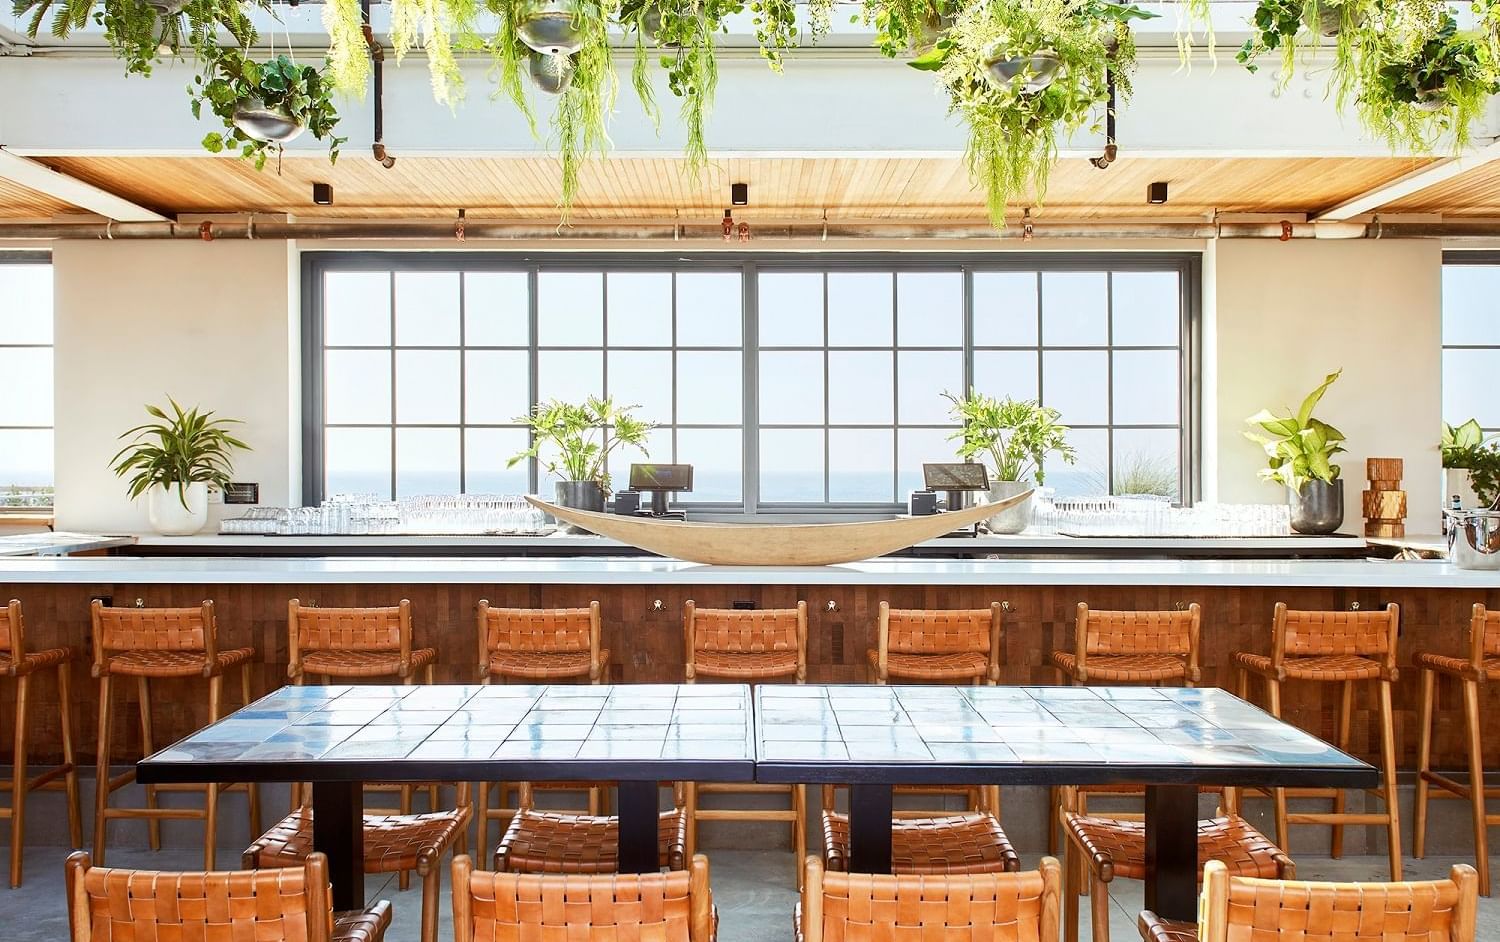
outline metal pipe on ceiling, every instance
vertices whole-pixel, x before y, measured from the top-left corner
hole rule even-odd
[[[183,223],[166,222],[0,223],[0,240],[221,240],[418,241],[455,242],[453,221],[360,221],[348,220],[258,221],[253,219]],[[1434,222],[1375,222],[1367,223],[1277,222],[1213,222],[1033,223],[1033,239],[1101,240],[1312,239],[1500,239],[1500,222],[1464,223]],[[678,224],[662,222],[589,222],[568,226],[537,222],[486,222],[467,219],[464,228],[464,241],[534,241],[723,242],[720,224]],[[753,242],[823,242],[829,240],[1020,241],[1020,228],[999,231],[984,223],[923,224],[853,221],[820,223],[751,223]]]

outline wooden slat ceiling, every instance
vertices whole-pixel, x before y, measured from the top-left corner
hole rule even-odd
[[[89,157],[43,158],[49,165],[163,213],[267,212],[310,217],[411,218],[452,215],[458,208],[484,219],[555,219],[559,164],[548,157],[403,157],[388,171],[363,154],[347,153],[335,167],[318,157],[287,157],[278,175],[273,162],[262,172],[233,157]],[[574,210],[575,219],[674,219],[711,222],[727,204],[730,182],[748,181],[752,205],[735,216],[793,221],[829,219],[977,220],[985,217],[983,194],[971,187],[961,160],[934,158],[747,158],[720,161],[695,180],[676,159],[616,157],[586,164]],[[1126,153],[1110,169],[1099,172],[1082,159],[1067,159],[1055,167],[1042,218],[1050,220],[1195,216],[1212,212],[1316,212],[1407,173],[1428,161],[1408,158],[1132,158]],[[1147,184],[1158,179],[1170,182],[1170,203],[1159,207],[1145,204]],[[332,182],[336,205],[322,208],[311,203],[312,182]]]
[[[76,208],[52,197],[4,179],[0,179],[0,219],[22,219],[45,218],[61,213],[78,212]]]
[[[1444,217],[1459,218],[1500,217],[1500,162],[1490,162],[1461,174],[1448,181],[1419,191],[1381,208],[1381,213],[1441,213]]]

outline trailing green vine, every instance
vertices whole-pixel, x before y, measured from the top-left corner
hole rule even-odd
[[[35,38],[44,23],[48,23],[52,35],[66,39],[74,30],[86,27],[91,20],[103,28],[106,41],[125,65],[127,74],[150,75],[153,65],[163,58],[180,59],[189,54],[203,63],[211,63],[218,51],[220,30],[243,48],[253,44],[257,37],[247,12],[247,6],[270,10],[269,0],[110,0],[97,5],[95,0],[13,0],[13,14],[26,18],[27,35]]]
[[[332,134],[339,117],[329,97],[330,89],[319,70],[309,65],[300,66],[283,54],[263,63],[246,58],[239,48],[231,47],[220,52],[209,76],[195,76],[191,108],[195,118],[201,118],[204,103],[222,121],[225,131],[206,134],[202,144],[209,152],[237,151],[242,158],[253,159],[257,169],[263,168],[270,152],[280,153],[281,143],[256,136],[245,119],[243,109],[257,105],[279,114],[289,122],[300,126],[319,140],[328,140],[331,161],[336,161],[340,146],[346,139]]]
[[[329,46],[324,78],[333,90],[339,93],[364,98],[371,70],[371,57],[364,35],[360,0],[323,0],[322,23],[329,37]]]

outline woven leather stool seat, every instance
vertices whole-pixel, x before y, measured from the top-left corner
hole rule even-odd
[[[381,942],[391,920],[391,908],[388,902],[381,901],[366,910],[334,912],[331,942]]]
[[[1294,868],[1289,858],[1273,843],[1237,814],[1198,821],[1198,856],[1200,861],[1221,860],[1234,875],[1273,878],[1289,877]],[[1069,815],[1064,824],[1092,859],[1092,868],[1104,883],[1116,878],[1141,880],[1145,878],[1145,823],[1138,821],[1124,821],[1112,818]]]
[[[591,656],[588,649],[576,652],[522,651],[491,651],[488,655],[488,671],[494,675],[535,679],[556,679],[576,677],[589,677],[591,669]],[[597,663],[602,671],[606,667],[609,657],[609,649],[603,647],[598,653]]]
[[[40,669],[54,667],[72,661],[74,654],[72,648],[61,647],[32,651],[26,651],[16,663],[9,651],[0,651],[0,674],[14,676],[30,673]]]
[[[305,673],[326,675],[332,677],[365,677],[400,676],[401,659],[399,651],[345,650],[313,650],[301,654],[301,667]],[[413,669],[425,667],[435,661],[435,648],[421,648],[410,651],[409,665]]]
[[[989,666],[988,655],[978,652],[939,654],[909,654],[887,653],[887,677],[929,680],[960,680],[983,676],[987,673]],[[879,662],[879,651],[872,649],[867,652],[867,660],[873,669]]]
[[[1143,942],[1198,942],[1198,927],[1196,923],[1182,922],[1162,919],[1150,911],[1140,913],[1138,926]]]
[[[1089,682],[1094,683],[1108,683],[1155,682],[1185,678],[1189,672],[1185,656],[1139,654],[1133,655],[1106,655],[1090,654],[1087,659]],[[1048,660],[1070,678],[1076,676],[1077,654],[1064,651],[1052,651]]]
[[[1416,666],[1430,668],[1459,677],[1472,676],[1480,672],[1475,671],[1470,660],[1464,658],[1433,654],[1424,652],[1416,655],[1414,659]],[[1500,680],[1500,657],[1485,657],[1481,663],[1481,670],[1485,680]]]
[[[728,653],[705,651],[700,650],[694,654],[694,662],[698,676],[754,680],[773,679],[795,675],[799,669],[799,656],[797,651],[740,652]]]
[[[406,815],[364,815],[363,820],[365,872],[394,872],[413,870],[425,874],[429,867],[435,866],[457,837],[469,818],[467,805],[457,810]],[[312,812],[306,807],[296,810],[276,824],[247,848],[243,856],[246,868],[269,868],[295,866],[312,853]]]
[[[595,816],[521,809],[511,820],[494,854],[494,870],[524,873],[602,874],[617,872],[619,822],[616,816]],[[680,809],[660,813],[658,828],[658,847],[660,866],[675,872],[686,868],[686,816]]]
[[[1373,680],[1381,678],[1382,666],[1378,661],[1357,655],[1321,655],[1304,657],[1287,657],[1281,662],[1285,678],[1325,682],[1338,682],[1358,680]],[[1235,656],[1236,663],[1260,674],[1270,674],[1274,670],[1271,657],[1239,651]]]
[[[108,655],[106,659],[108,672],[112,674],[153,678],[200,677],[204,675],[204,653],[200,650],[137,650]],[[249,661],[254,654],[253,648],[241,648],[215,652],[214,670],[219,673]]]
[[[992,814],[980,813],[928,818],[896,819],[892,821],[892,873],[902,875],[974,874],[1019,871],[1020,859],[997,820]],[[848,814],[824,811],[823,815],[824,863],[829,872],[847,872],[850,842]]]

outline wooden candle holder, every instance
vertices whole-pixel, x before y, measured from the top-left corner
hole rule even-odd
[[[1403,538],[1405,534],[1404,520],[1407,515],[1407,496],[1400,486],[1404,471],[1404,461],[1398,458],[1369,458],[1367,462],[1367,475],[1370,487],[1362,494],[1363,514],[1366,520],[1364,533],[1366,537],[1383,538]]]

